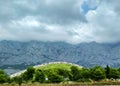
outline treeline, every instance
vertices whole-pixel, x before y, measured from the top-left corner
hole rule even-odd
[[[69,81],[86,82],[95,81],[99,81],[105,79],[120,79],[120,68],[112,68],[107,65],[105,68],[104,68],[100,66],[96,66],[92,68],[80,68],[76,66],[71,66],[71,68],[69,69],[61,69],[57,68],[49,69],[36,69],[32,67],[30,67],[23,73],[19,76],[11,77],[10,77],[5,73],[3,72],[5,71],[0,70],[0,83],[12,83],[14,82],[19,84],[20,86],[23,83],[31,82],[35,83],[33,82],[48,83],[57,83]]]

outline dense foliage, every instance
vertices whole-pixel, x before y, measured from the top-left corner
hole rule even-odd
[[[8,81],[8,77],[6,73],[4,71],[0,70],[0,83],[4,83]]]
[[[116,69],[118,68],[112,68],[107,65],[105,68],[104,68],[100,66],[95,66],[92,68],[80,68],[77,66],[71,66],[70,69],[58,68],[51,68],[46,69],[42,68],[43,69],[38,68],[36,69],[32,67],[30,67],[25,71],[27,72],[25,72],[19,76],[16,76],[11,78],[7,76],[4,72],[5,71],[0,70],[0,83],[4,83],[7,82],[9,83],[14,82],[19,84],[19,86],[24,82],[32,82],[49,83],[58,83],[68,81],[86,82],[89,81],[99,81],[105,79],[120,79],[120,68]]]

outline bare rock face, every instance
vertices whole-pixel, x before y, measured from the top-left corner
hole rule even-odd
[[[120,43],[109,44],[107,43],[98,43],[94,42],[88,43],[82,43],[75,45],[70,44],[62,42],[49,42],[31,41],[27,42],[9,41],[0,41],[0,67],[1,69],[10,70],[14,69],[19,70],[24,69],[31,65],[43,64],[43,63],[59,61],[74,63],[79,65],[87,67],[91,67],[97,64],[98,65],[104,66],[109,65],[113,67],[120,67]]]

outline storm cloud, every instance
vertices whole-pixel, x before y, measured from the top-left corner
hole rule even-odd
[[[120,8],[119,4],[120,0],[0,0],[0,40],[7,40],[28,41],[32,40],[45,41],[63,41],[71,43],[75,43],[88,42],[94,41],[99,42],[116,42],[120,41],[120,23],[119,25],[120,19]]]

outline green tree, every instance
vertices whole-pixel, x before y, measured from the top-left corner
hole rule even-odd
[[[0,82],[1,84],[7,82],[8,78],[7,74],[2,70],[0,70]]]
[[[97,66],[93,67],[90,71],[91,75],[91,79],[98,81],[98,80],[105,79],[105,73],[104,69],[100,66]]]
[[[107,65],[105,68],[105,70],[106,78],[110,79],[110,67]]]
[[[90,70],[86,68],[83,68],[80,70],[81,78],[88,79],[90,78]]]
[[[35,72],[35,81],[42,83],[45,81],[45,75],[43,71],[39,69],[38,68]]]
[[[28,69],[21,75],[24,81],[28,81],[33,79],[34,71],[35,73],[35,67],[34,69],[31,65],[29,68],[28,66]]]
[[[110,69],[109,78],[113,78],[116,79],[120,78],[120,73],[117,69],[113,68]]]
[[[52,71],[50,71],[48,75],[48,79],[50,83],[59,83],[63,81],[64,80],[63,77],[57,74]]]
[[[58,75],[65,77],[63,78],[68,78],[69,76],[69,72],[71,72],[65,69],[57,69]]]
[[[20,76],[16,76],[12,78],[14,82],[18,83],[19,85],[20,86],[21,86],[23,81],[22,82],[22,77]]]
[[[80,72],[77,66],[73,66],[69,69],[71,69],[72,79],[71,80],[75,81],[79,80],[81,76],[80,77]]]

